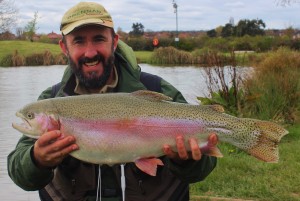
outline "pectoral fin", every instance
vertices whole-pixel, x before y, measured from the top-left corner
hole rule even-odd
[[[135,161],[136,166],[142,171],[152,176],[156,176],[157,169],[157,165],[161,165],[162,166],[164,165],[162,161],[160,159],[156,158],[143,158]]]

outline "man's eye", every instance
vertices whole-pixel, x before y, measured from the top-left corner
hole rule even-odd
[[[100,42],[105,41],[105,38],[103,37],[97,37],[93,40],[96,42]]]
[[[82,44],[83,42],[83,40],[74,40],[74,44]]]

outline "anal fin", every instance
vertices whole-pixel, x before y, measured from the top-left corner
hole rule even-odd
[[[157,165],[161,165],[162,166],[164,165],[162,161],[160,159],[156,158],[142,158],[135,161],[136,166],[142,171],[152,176],[156,176],[157,169]]]

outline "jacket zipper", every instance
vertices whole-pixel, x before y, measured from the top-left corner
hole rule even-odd
[[[74,194],[75,194],[76,190],[76,179],[72,179],[71,182],[72,189],[71,193]]]

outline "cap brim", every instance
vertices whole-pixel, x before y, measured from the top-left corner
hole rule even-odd
[[[95,19],[91,18],[93,19],[86,19],[78,21],[65,25],[61,30],[62,34],[65,35],[66,35],[73,31],[73,30],[82,26],[90,25],[94,24],[95,25],[99,25],[111,28],[113,28],[113,22],[111,21],[106,21],[99,19]]]

